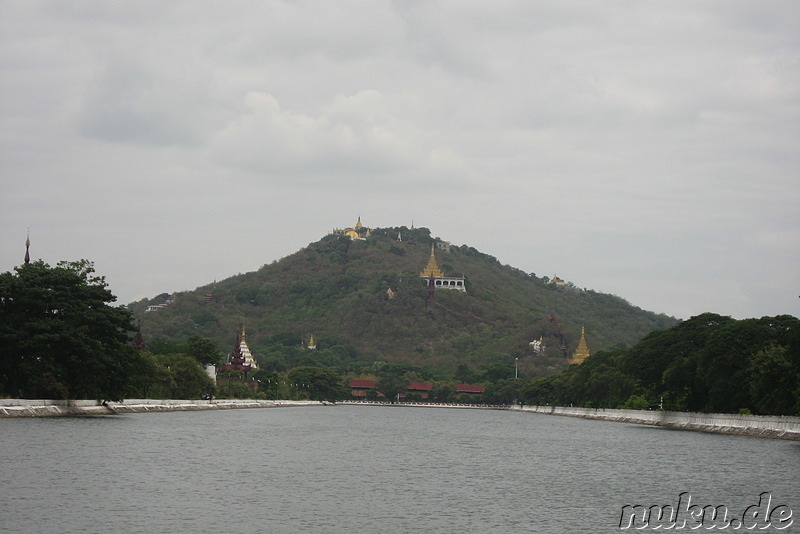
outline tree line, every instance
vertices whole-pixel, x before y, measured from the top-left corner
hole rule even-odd
[[[255,355],[260,367],[249,375],[250,385],[229,380],[217,387],[203,366],[221,364],[226,356],[212,340],[193,335],[180,342],[166,337],[149,340],[143,351],[131,346],[135,329],[131,311],[112,304],[115,300],[103,277],[96,276],[91,261],[61,262],[53,268],[41,261],[25,264],[0,275],[0,395],[11,397],[116,400],[127,398],[199,398],[207,395],[246,397],[339,400],[349,397],[348,381],[355,378],[375,379],[385,395],[399,393],[408,382],[432,382],[431,401],[454,402],[456,383],[486,384],[482,402],[667,410],[788,415],[800,415],[800,320],[788,315],[739,320],[710,313],[699,315],[668,329],[653,331],[633,347],[621,346],[592,355],[583,363],[546,377],[517,376],[510,354],[489,355],[478,368],[460,362],[452,365],[436,362],[426,365],[378,361],[362,354],[344,340],[328,339],[315,350],[303,349],[294,334],[278,333],[269,338],[266,351]]]
[[[800,320],[790,315],[739,320],[711,313],[706,313],[691,318],[670,329],[652,332],[633,347],[603,351],[591,356],[581,365],[575,365],[558,374],[528,381],[519,392],[525,403],[544,405],[570,405],[600,408],[662,409],[675,411],[800,415]]]

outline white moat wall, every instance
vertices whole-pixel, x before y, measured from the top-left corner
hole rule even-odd
[[[681,412],[583,408],[577,407],[542,406],[511,406],[512,410],[552,415],[566,416],[610,421],[659,426],[669,428],[776,438],[800,441],[800,417],[766,416],[728,414],[712,414]]]
[[[608,421],[659,426],[668,428],[743,435],[800,441],[800,417],[766,416],[655,411],[548,406],[524,406],[512,405],[510,410],[550,415],[575,417]],[[206,400],[177,400],[129,399],[119,403],[82,400],[67,401],[54,400],[0,399],[0,418],[84,415],[101,415],[133,413],[286,407],[327,405],[332,403],[316,401],[222,399]],[[465,408],[503,409],[497,406],[461,405]],[[393,404],[392,406],[420,406],[417,404]],[[430,404],[437,407],[454,407],[446,404]],[[372,403],[353,403],[366,405]]]
[[[0,417],[28,417],[82,415],[102,415],[130,413],[215,410],[226,409],[263,408],[305,406],[320,406],[328,403],[316,401],[269,400],[227,399],[201,400],[167,400],[145,399],[129,399],[122,402],[105,402],[82,400],[65,401],[55,400],[0,399]]]

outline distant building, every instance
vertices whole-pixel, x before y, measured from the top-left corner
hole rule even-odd
[[[152,305],[146,306],[145,312],[152,312],[161,310],[174,303],[176,299],[176,295],[172,295],[168,296],[165,300],[163,304]]]
[[[485,393],[486,387],[485,385],[467,384],[460,384],[456,386],[456,399],[467,398],[479,398]]]
[[[349,384],[348,384],[351,390],[351,397],[354,399],[358,399],[362,400],[366,399],[369,391],[374,389],[376,384],[376,380],[367,380],[357,379],[355,380],[350,380]],[[378,394],[379,396],[383,396],[382,394]]]
[[[412,394],[416,394],[420,395],[422,399],[428,399],[430,391],[434,388],[431,382],[411,382],[407,384],[405,396]]]
[[[235,379],[245,381],[250,373],[258,368],[257,364],[252,355],[245,339],[245,327],[243,326],[240,335],[238,332],[235,344],[226,364],[222,365],[217,368],[217,381]]]
[[[546,346],[543,341],[543,336],[539,336],[541,337],[537,340],[531,341],[529,344],[531,348],[535,353],[540,354],[544,352],[546,348]]]
[[[225,379],[236,378],[243,381],[247,379],[248,375],[253,369],[252,365],[248,364],[242,350],[242,341],[240,336],[237,332],[237,338],[233,350],[229,356],[227,363],[217,368],[217,381],[221,382],[223,378],[221,375],[226,374]]]
[[[371,230],[362,224],[359,215],[357,222],[353,227],[341,228],[334,228],[331,233],[334,235],[344,236],[356,240],[364,240],[371,236]]]
[[[257,363],[252,355],[250,350],[246,342],[245,335],[245,327],[243,324],[242,328],[240,346],[240,351],[244,359],[246,364],[250,365],[253,369],[257,369],[258,367]]]
[[[465,277],[460,277],[446,276],[444,272],[439,268],[435,255],[435,245],[432,243],[430,256],[426,267],[420,273],[420,277],[428,282],[429,290],[443,289],[458,290],[456,291],[466,292],[465,281]]]
[[[587,345],[585,337],[585,330],[582,326],[581,337],[578,346],[573,354],[572,358],[567,362],[570,364],[581,364],[590,356],[590,352]]]

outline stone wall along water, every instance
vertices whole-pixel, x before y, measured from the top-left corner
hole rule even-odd
[[[680,429],[775,438],[800,441],[800,417],[765,416],[711,413],[711,414],[684,412],[656,411],[549,406],[514,406],[510,409],[537,413],[649,425]]]

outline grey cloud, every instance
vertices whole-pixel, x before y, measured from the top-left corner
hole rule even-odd
[[[0,246],[0,270],[17,264],[19,237],[29,225],[52,261],[90,255],[108,271],[121,300],[196,285],[272,261],[362,214],[373,226],[417,223],[454,242],[467,243],[529,272],[563,275],[582,286],[614,292],[645,308],[682,315],[710,310],[739,316],[800,311],[796,297],[789,303],[776,288],[798,287],[798,244],[798,95],[800,91],[800,39],[795,29],[800,7],[792,2],[663,3],[614,1],[595,5],[572,1],[294,2],[240,0],[232,2],[7,2],[0,5],[0,136]],[[295,216],[300,205],[307,225],[291,235],[275,229]]]

